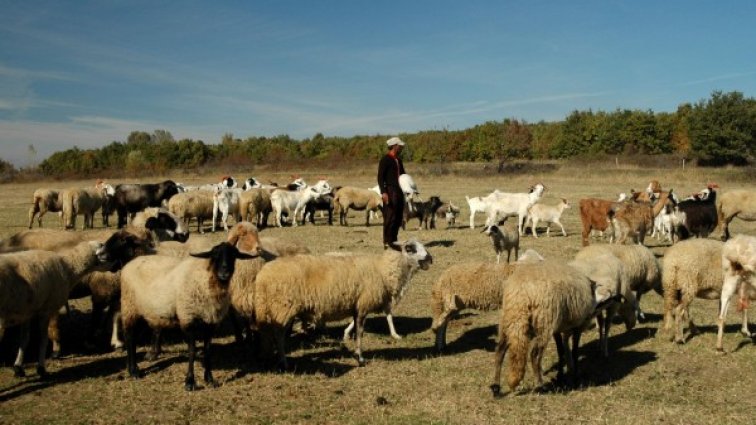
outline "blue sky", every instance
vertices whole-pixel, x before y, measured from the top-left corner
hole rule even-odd
[[[32,1],[0,1],[0,157],[23,167],[30,162],[29,144],[37,149],[37,163],[59,149],[100,147],[114,141],[124,141],[131,131],[169,130],[177,140],[188,137],[215,144],[228,132],[238,138],[287,134],[300,140],[320,132],[327,136],[399,133],[433,129],[461,129],[492,120],[515,118],[530,122],[561,120],[574,110],[650,109],[656,112],[674,112],[679,104],[707,99],[714,90],[743,92],[748,98],[756,95],[756,2],[750,1],[360,1]]]

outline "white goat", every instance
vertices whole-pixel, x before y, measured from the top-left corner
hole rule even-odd
[[[325,180],[320,180],[314,185],[297,191],[279,190],[274,190],[271,195],[271,202],[274,213],[277,226],[282,227],[282,214],[285,210],[289,214],[292,220],[292,226],[297,226],[297,216],[299,212],[303,212],[307,202],[317,199],[323,195],[330,193],[332,189],[329,183]]]
[[[532,205],[528,211],[528,215],[526,222],[530,221],[532,235],[536,238],[538,237],[536,229],[539,221],[543,221],[547,223],[546,236],[549,237],[550,225],[551,223],[558,224],[562,231],[563,236],[567,236],[564,226],[560,223],[560,218],[565,209],[571,208],[568,202],[566,199],[562,198],[560,203],[555,206],[536,203],[537,204]]]
[[[518,216],[518,232],[521,237],[523,233],[524,222],[530,207],[538,201],[546,188],[539,183],[532,187],[529,193],[503,193],[499,195],[499,199],[490,204],[486,225],[491,225],[495,224],[501,219],[514,215]]]

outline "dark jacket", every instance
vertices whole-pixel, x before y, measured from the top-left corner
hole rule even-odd
[[[396,157],[386,154],[380,159],[377,180],[381,193],[392,193],[401,192],[401,188],[399,182],[399,175],[406,173],[401,158]]]

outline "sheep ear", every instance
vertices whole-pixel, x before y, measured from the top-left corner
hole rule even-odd
[[[197,253],[190,253],[189,255],[193,257],[200,258],[211,258],[213,254],[213,250],[211,250],[209,251]]]
[[[145,228],[151,230],[153,230],[157,227],[158,223],[158,219],[155,217],[150,217],[146,220],[145,224]]]
[[[394,241],[396,242],[391,242],[389,245],[389,247],[396,251],[400,251],[399,252],[403,251],[402,248],[404,243],[402,242]]]
[[[250,254],[240,251],[239,250],[236,256],[237,259],[253,259],[259,257],[259,254]]]

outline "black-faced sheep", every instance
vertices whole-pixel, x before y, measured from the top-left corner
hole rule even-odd
[[[415,240],[396,244],[393,248],[379,255],[322,256],[304,255],[281,258],[265,264],[257,275],[255,301],[257,324],[270,330],[275,338],[281,367],[286,368],[285,333],[297,317],[304,318],[313,323],[319,323],[351,317],[356,323],[356,355],[360,365],[364,365],[361,343],[365,319],[369,313],[385,311],[386,306],[408,283],[413,274],[419,269],[427,269],[432,262],[432,258],[423,245]]]
[[[596,303],[592,282],[583,274],[569,265],[554,260],[547,260],[543,262],[521,264],[513,272],[503,290],[501,317],[495,356],[495,368],[493,382],[490,387],[495,397],[500,394],[500,379],[502,362],[508,350],[510,359],[507,380],[510,390],[514,390],[519,384],[524,376],[527,359],[530,358],[538,384],[542,384],[541,359],[550,338],[555,338],[559,355],[558,379],[562,377],[562,368],[566,359],[574,381],[577,374],[576,368],[577,352],[580,335],[587,321],[593,317],[596,309]],[[565,347],[564,343],[567,336],[572,336],[572,356]]]
[[[138,319],[143,318],[153,330],[179,325],[186,336],[189,354],[188,368],[185,380],[185,389],[191,391],[195,389],[196,383],[194,375],[195,343],[198,336],[204,339],[203,365],[205,382],[209,385],[216,386],[212,373],[210,348],[215,327],[227,313],[230,302],[229,283],[234,273],[236,259],[253,258],[226,242],[222,242],[209,251],[195,254],[188,258],[157,256],[140,257],[127,264],[122,271],[121,317],[127,349],[127,365],[129,376],[139,377],[136,359],[136,343],[134,337],[134,327]]]

